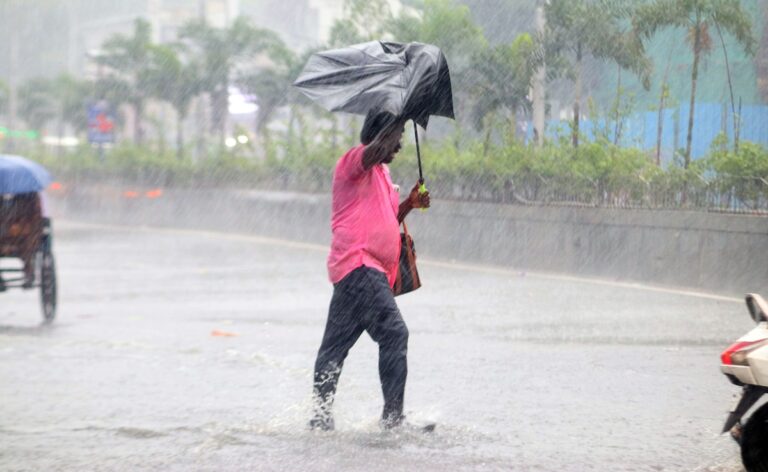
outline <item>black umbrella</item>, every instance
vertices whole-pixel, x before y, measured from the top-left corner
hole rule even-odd
[[[419,43],[402,43],[374,41],[343,48],[321,52],[312,55],[294,84],[308,97],[331,112],[340,111],[365,115],[371,110],[387,111],[404,119],[414,120],[420,179],[422,175],[416,123],[426,129],[430,115],[454,118],[452,91],[448,66],[445,56],[436,46]]]

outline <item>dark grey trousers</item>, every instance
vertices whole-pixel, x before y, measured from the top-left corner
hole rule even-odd
[[[317,414],[329,417],[337,384],[345,358],[362,333],[366,331],[379,346],[379,373],[384,399],[382,418],[386,420],[396,420],[402,416],[405,384],[407,375],[407,356],[408,330],[397,306],[386,276],[378,270],[363,266],[356,269],[335,285],[324,335],[315,365],[314,390],[318,408]]]

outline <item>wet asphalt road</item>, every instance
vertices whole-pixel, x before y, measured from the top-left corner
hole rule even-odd
[[[256,238],[199,232],[103,227],[58,221],[55,230],[55,252],[59,266],[60,310],[54,325],[41,327],[37,292],[0,293],[0,471],[35,470],[339,470],[692,471],[739,471],[736,445],[718,434],[732,395],[737,391],[717,370],[720,350],[751,327],[741,302],[497,270],[421,263],[424,288],[398,300],[411,333],[406,408],[412,422],[437,421],[438,429],[433,435],[381,433],[376,422],[381,405],[375,345],[365,334],[351,352],[342,375],[336,405],[337,432],[323,435],[306,431],[314,357],[321,338],[331,290],[324,271],[325,248]]]

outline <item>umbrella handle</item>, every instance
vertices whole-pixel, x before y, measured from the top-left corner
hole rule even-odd
[[[419,190],[419,194],[423,194],[427,192],[427,189],[423,181],[420,183]],[[419,209],[423,212],[424,212],[428,209],[423,207]]]

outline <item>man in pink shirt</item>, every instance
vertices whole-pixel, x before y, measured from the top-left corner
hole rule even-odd
[[[413,208],[428,208],[430,203],[429,193],[418,193],[418,183],[402,203],[398,203],[398,192],[391,180],[387,165],[401,148],[404,121],[387,112],[368,113],[361,134],[361,145],[354,147],[338,160],[334,173],[332,188],[332,241],[328,264],[329,277],[334,286],[325,332],[315,365],[314,382],[315,412],[309,424],[312,429],[333,430],[334,424],[331,409],[338,379],[346,356],[364,330],[379,344],[379,371],[384,399],[381,426],[386,429],[398,426],[403,422],[403,401],[407,370],[407,353],[408,331],[394,299],[392,288],[396,279],[400,248],[400,224]]]

